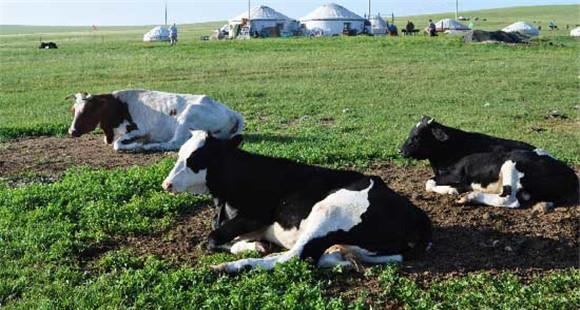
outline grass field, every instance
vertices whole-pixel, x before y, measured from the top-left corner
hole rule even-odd
[[[198,36],[210,33],[219,23],[184,26],[178,47],[170,48],[165,44],[150,44],[139,42],[147,27],[111,27],[92,32],[87,28],[47,28],[0,26],[0,138],[6,145],[15,137],[65,134],[71,119],[66,94],[81,91],[97,93],[126,88],[145,88],[176,92],[209,94],[244,114],[248,125],[245,149],[327,166],[364,168],[379,163],[410,164],[399,157],[397,150],[410,129],[424,113],[451,125],[533,143],[575,166],[580,165],[580,119],[578,82],[580,41],[567,37],[567,31],[544,32],[543,37],[531,46],[463,45],[458,38],[392,37],[369,37],[201,42]],[[577,309],[580,304],[580,272],[575,268],[557,270],[524,280],[510,274],[491,275],[482,273],[436,281],[425,287],[402,275],[396,266],[378,267],[367,270],[364,277],[377,285],[381,293],[367,298],[363,292],[351,301],[330,293],[335,277],[343,276],[340,270],[320,271],[303,262],[293,262],[270,273],[255,271],[231,278],[211,274],[207,265],[233,258],[229,255],[206,255],[194,264],[175,264],[158,257],[138,255],[122,246],[109,249],[109,244],[127,236],[150,235],[168,230],[181,213],[209,203],[209,197],[171,196],[160,191],[159,185],[172,164],[169,159],[153,166],[118,170],[74,169],[54,183],[12,188],[0,180],[0,306],[17,309],[38,308],[227,308],[312,309],[365,308],[369,304],[423,308],[530,308]],[[481,28],[496,28],[518,20],[557,20],[559,25],[580,23],[579,6],[517,8],[465,13],[489,19]],[[38,39],[57,41],[59,50],[37,50]],[[553,119],[546,116],[555,109],[568,119]]]

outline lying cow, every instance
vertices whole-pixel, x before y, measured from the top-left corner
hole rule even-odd
[[[57,49],[58,47],[56,43],[52,42],[41,42],[41,43],[38,48],[41,49]]]
[[[225,139],[241,133],[244,127],[244,122],[241,115],[207,96],[203,95],[177,94],[145,90],[121,90],[108,94],[92,95],[84,93],[78,93],[68,97],[74,97],[75,101],[73,106],[74,118],[68,133],[75,137],[91,132],[98,126],[104,131],[106,144],[113,144],[113,148],[117,151],[156,151],[177,150],[190,136],[190,129],[197,129],[209,131],[218,138]]]
[[[573,170],[564,163],[539,150],[531,151],[516,150],[511,152],[479,153],[466,156],[456,164],[427,182],[426,190],[443,194],[453,194],[468,193],[458,201],[462,203],[476,203],[500,207],[517,208],[521,206],[529,206],[539,202],[545,202],[549,205],[567,205],[579,203],[579,185],[578,178]]]
[[[546,202],[558,204],[578,203],[578,179],[573,170],[544,151],[522,142],[496,138],[476,133],[470,133],[447,127],[435,122],[430,118],[424,117],[411,132],[410,136],[402,147],[403,156],[418,159],[428,159],[436,176],[426,182],[426,190],[443,194],[454,194],[469,193],[458,201],[464,203],[474,202],[487,205],[514,208],[531,205],[537,202]]]
[[[343,266],[354,267],[349,255],[355,256],[359,261],[375,264],[397,261],[421,254],[429,245],[431,240],[431,222],[424,212],[412,205],[410,201],[389,189],[379,177],[366,176],[357,172],[335,170],[301,164],[289,160],[262,156],[240,150],[241,136],[236,136],[230,140],[220,140],[198,130],[180,149],[177,163],[163,183],[164,189],[173,193],[188,192],[194,194],[210,193],[236,212],[209,234],[208,249],[216,249],[232,241],[236,242],[230,249],[233,253],[241,249],[259,249],[260,243],[251,241],[268,241],[290,250],[282,253],[256,259],[245,259],[216,266],[215,269],[232,273],[247,268],[259,267],[270,269],[295,257],[302,259],[310,258],[321,267]]]

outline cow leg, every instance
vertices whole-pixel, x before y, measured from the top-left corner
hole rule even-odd
[[[223,245],[235,239],[236,237],[254,232],[264,228],[264,227],[268,225],[256,220],[252,220],[242,217],[238,216],[234,218],[224,221],[221,226],[210,233],[208,239],[208,249],[211,250],[219,249],[219,246]]]
[[[266,254],[268,251],[268,243],[260,241],[241,240],[236,242],[230,247],[229,252],[232,254],[237,254],[250,251],[255,251],[261,254]]]
[[[471,192],[465,197],[459,200],[459,203],[466,203],[473,202],[491,206],[513,208],[518,208],[520,204],[517,198],[517,193],[521,188],[520,179],[524,174],[518,171],[514,162],[508,159],[502,166],[500,170],[501,179],[501,183],[503,187],[501,194],[493,194],[481,192]]]
[[[448,185],[438,185],[436,181],[433,179],[429,179],[426,183],[425,185],[426,191],[430,192],[434,192],[440,194],[454,195],[458,195],[460,191],[456,188],[452,186]]]
[[[173,136],[170,140],[166,142],[156,143],[149,143],[144,145],[143,148],[148,151],[167,151],[178,150],[191,136],[189,129],[182,125],[179,125],[176,129]]]
[[[114,151],[133,151],[142,149],[143,143],[141,142],[146,134],[140,130],[134,130],[125,134],[114,141],[113,145]]]
[[[325,251],[318,261],[318,267],[323,268],[331,268],[336,266],[340,266],[346,268],[353,268],[358,271],[362,270],[361,263],[375,264],[400,263],[403,259],[402,255],[380,255],[357,246],[345,245],[335,245]]]

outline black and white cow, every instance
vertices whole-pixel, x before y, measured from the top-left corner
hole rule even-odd
[[[52,42],[41,42],[41,43],[38,48],[41,49],[57,49],[58,47],[56,43]]]
[[[522,142],[502,139],[475,133],[471,133],[447,127],[435,122],[430,118],[424,117],[414,128],[401,150],[403,156],[421,160],[428,159],[436,175],[426,182],[426,191],[455,195],[468,193],[458,201],[462,203],[478,203],[493,206],[514,208],[531,205],[537,202],[546,202],[560,205],[578,203],[578,178],[573,170],[564,163],[550,156],[547,152]]]
[[[72,109],[74,116],[69,132],[74,138],[92,131],[98,126],[104,131],[106,144],[113,144],[115,151],[154,151],[177,150],[190,136],[190,129],[196,129],[209,131],[217,137],[225,139],[241,133],[244,127],[244,121],[241,115],[209,97],[204,95],[178,94],[145,90],[121,90],[108,94],[92,95],[85,93],[79,93],[69,96],[75,99]]]
[[[410,201],[389,189],[379,177],[362,175],[358,172],[335,170],[301,164],[288,160],[252,154],[239,149],[241,135],[229,140],[219,140],[210,136],[206,132],[196,131],[180,150],[177,162],[163,184],[164,189],[173,193],[188,192],[194,194],[210,193],[236,212],[209,234],[208,247],[214,250],[234,240],[231,251],[236,252],[242,249],[258,249],[260,244],[249,241],[268,241],[279,245],[289,251],[257,259],[244,259],[216,266],[215,269],[230,272],[237,272],[245,268],[261,267],[267,269],[296,257],[303,259],[311,258],[320,267],[344,266],[353,268],[353,263],[344,256],[351,254],[363,262],[377,264],[397,261],[422,254],[431,242],[431,222],[424,212],[412,205]],[[347,250],[333,252],[330,248]]]
[[[573,170],[564,163],[552,157],[548,154],[536,150],[532,151],[518,150],[509,152],[481,153],[469,155],[463,158],[456,164],[427,182],[426,190],[443,194],[453,194],[468,193],[458,201],[462,203],[476,203],[500,207],[517,208],[521,206],[529,206],[539,202],[546,202],[550,205],[567,205],[579,203],[579,185],[578,178]]]

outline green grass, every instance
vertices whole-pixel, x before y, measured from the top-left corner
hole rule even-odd
[[[125,88],[149,88],[175,92],[206,93],[242,112],[249,123],[245,149],[330,166],[363,166],[388,160],[401,161],[396,150],[422,114],[431,115],[450,125],[530,142],[577,166],[580,162],[580,138],[578,106],[579,41],[566,37],[565,31],[550,33],[532,47],[462,45],[457,38],[373,38],[369,37],[202,42],[197,39],[221,24],[185,25],[178,47],[139,42],[147,27],[102,28],[95,33],[83,28],[0,27],[0,141],[22,136],[65,134],[70,121],[69,103],[62,99],[69,93],[83,90],[96,93]],[[40,308],[202,308],[339,309],[364,307],[364,293],[352,304],[328,293],[336,271],[318,271],[307,263],[295,261],[272,272],[254,271],[233,277],[211,274],[208,264],[234,259],[229,255],[207,255],[195,266],[176,266],[156,257],[141,257],[124,248],[107,250],[107,244],[125,237],[159,233],[172,227],[178,214],[208,202],[209,197],[173,196],[161,192],[159,185],[172,164],[170,159],[149,167],[107,171],[84,168],[74,169],[54,184],[35,184],[13,190],[0,181],[0,306],[17,309]],[[577,268],[555,271],[552,275],[537,277],[527,284],[512,274],[491,275],[479,274],[437,281],[425,289],[403,275],[395,266],[372,268],[365,277],[380,282],[380,296],[371,301],[377,304],[393,300],[410,308],[504,308],[577,309],[580,304],[580,274]],[[490,28],[522,19],[555,19],[560,24],[575,20],[578,6],[509,9],[463,14],[488,18]],[[39,37],[59,43],[59,50],[36,50]],[[557,109],[570,117],[562,121],[546,120],[545,115]],[[105,251],[102,256],[86,258],[94,251]],[[540,132],[531,130],[539,127],[547,130]]]

